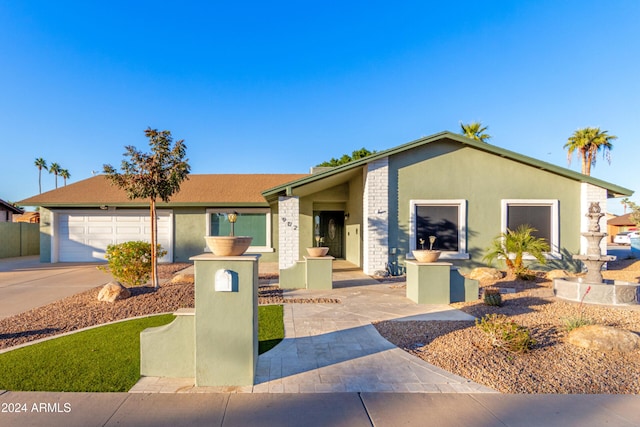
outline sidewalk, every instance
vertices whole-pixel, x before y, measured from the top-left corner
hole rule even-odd
[[[438,426],[525,427],[529,426],[562,427],[578,426],[585,427],[630,427],[640,425],[640,396],[617,395],[546,395],[369,393],[273,394],[240,394],[218,393],[190,394],[72,393],[6,392],[0,395],[0,426],[49,426],[53,427],[134,426],[138,427],[219,426],[225,427],[270,426],[332,427],[347,426]]]

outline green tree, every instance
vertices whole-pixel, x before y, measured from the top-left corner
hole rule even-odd
[[[515,231],[507,229],[506,233],[502,233],[493,240],[492,244],[483,260],[490,265],[498,258],[504,259],[506,265],[509,272],[514,274],[519,278],[528,280],[531,276],[529,270],[524,264],[524,255],[528,254],[532,256],[542,264],[546,264],[545,252],[550,250],[549,244],[542,238],[537,238],[531,234],[538,230],[527,224],[518,226]]]
[[[40,195],[42,191],[41,184],[41,173],[42,169],[47,170],[48,170],[47,164],[45,160],[42,158],[36,158],[34,163],[37,168],[38,168],[39,172],[39,191]]]
[[[103,169],[107,177],[112,183],[125,191],[129,199],[148,199],[150,204],[152,273],[152,283],[155,289],[159,288],[157,268],[157,260],[158,256],[156,202],[160,200],[167,203],[173,194],[179,191],[181,183],[188,178],[190,167],[185,158],[186,154],[186,146],[183,140],[176,141],[172,147],[173,139],[169,130],[159,131],[149,128],[144,132],[149,141],[151,153],[144,153],[131,146],[126,146],[124,156],[128,156],[129,160],[123,160],[121,165],[122,173],[118,172],[112,165],[104,164]]]
[[[597,154],[601,149],[603,152],[603,157],[610,163],[611,161],[610,152],[613,147],[611,141],[617,139],[617,136],[609,135],[607,131],[603,131],[598,127],[594,128],[590,127],[586,127],[577,130],[569,137],[564,147],[567,151],[568,164],[570,165],[574,152],[578,152],[582,163],[582,173],[586,175],[590,175],[591,167],[595,167]]]
[[[488,133],[484,133],[488,130],[488,126],[482,126],[481,122],[473,122],[468,124],[460,123],[461,130],[461,134],[471,139],[486,143],[492,137]]]
[[[371,151],[363,147],[358,150],[354,150],[351,155],[343,154],[340,159],[332,158],[328,161],[325,161],[317,165],[319,167],[333,167],[342,165],[350,162],[361,159],[376,153],[376,151]]]
[[[631,211],[629,219],[637,226],[640,226],[640,206],[626,198],[626,206],[628,206],[629,207]]]
[[[49,167],[49,173],[53,173],[55,177],[55,187],[57,190],[58,186],[57,183],[57,179],[60,174],[61,169],[60,165],[56,163],[52,163]]]
[[[66,169],[61,169],[59,173],[59,174],[64,180],[64,186],[68,185],[67,184],[67,178],[68,180],[71,176],[68,170]]]

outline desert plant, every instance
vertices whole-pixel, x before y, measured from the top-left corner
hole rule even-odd
[[[483,296],[483,300],[486,305],[499,307],[502,306],[502,299],[499,288],[493,287],[488,287],[484,289]]]
[[[518,324],[511,320],[506,316],[501,314],[489,314],[476,321],[476,327],[486,334],[489,339],[492,346],[516,353],[524,353],[530,350],[537,342],[532,338],[528,329]]]
[[[139,286],[148,282],[152,272],[152,249],[150,243],[141,241],[131,241],[123,243],[107,245],[105,256],[108,262],[107,266],[100,266],[98,268],[111,274],[117,280],[128,286]],[[165,256],[167,252],[158,245],[157,252],[159,257]]]
[[[549,244],[542,238],[538,238],[532,235],[536,229],[526,224],[517,227],[515,231],[509,229],[504,233],[502,233],[493,240],[492,244],[483,260],[491,265],[496,258],[500,258],[504,260],[509,272],[513,273],[520,279],[530,280],[534,277],[523,262],[525,254],[529,254],[542,264],[546,264],[546,259],[544,254],[550,250]]]
[[[580,327],[590,325],[595,323],[593,320],[585,316],[584,311],[583,305],[585,297],[591,290],[591,286],[588,286],[586,290],[582,296],[578,308],[579,314],[576,316],[572,316],[562,319],[565,327],[566,332],[569,332]]]

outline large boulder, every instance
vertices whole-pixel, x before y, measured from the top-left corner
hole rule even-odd
[[[564,270],[559,269],[555,269],[550,271],[549,271],[545,274],[545,278],[549,280],[553,280],[557,278],[571,277],[571,274]]]
[[[174,284],[178,283],[183,284],[192,284],[195,282],[195,278],[194,274],[192,274],[178,273],[173,276],[170,282],[170,283]]]
[[[486,267],[479,267],[474,269],[468,274],[468,278],[477,280],[481,281],[490,280],[498,280],[503,278],[503,273],[499,270],[494,268]]]
[[[640,336],[630,331],[602,325],[588,325],[571,330],[566,341],[573,345],[580,347],[598,351],[606,351],[629,352],[640,349]]]
[[[113,302],[117,300],[125,299],[131,296],[131,292],[119,282],[109,282],[99,291],[98,298],[99,301],[109,302]]]

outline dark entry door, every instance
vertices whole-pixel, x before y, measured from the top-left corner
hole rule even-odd
[[[314,216],[318,227],[315,231],[316,235],[320,235],[323,239],[321,246],[325,246],[329,248],[328,255],[332,256],[339,259],[344,258],[343,251],[344,229],[344,213],[340,211],[319,211],[321,212],[316,212]]]

